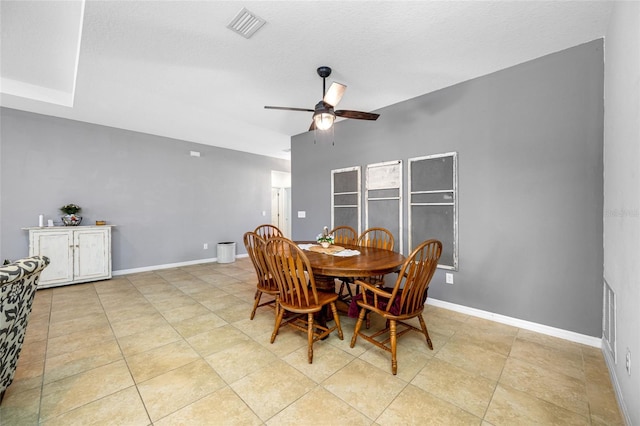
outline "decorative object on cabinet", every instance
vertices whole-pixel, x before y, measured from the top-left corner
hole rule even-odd
[[[23,259],[7,264],[0,267],[0,349],[0,364],[2,368],[0,372],[0,404],[6,390],[13,380],[22,346],[30,313],[35,295],[39,277],[43,269],[49,264],[49,258],[42,256]]]
[[[77,215],[82,209],[81,207],[75,204],[68,204],[61,207],[59,210],[66,214],[61,218],[65,226],[79,226],[82,220],[81,216]]]
[[[61,217],[62,220],[65,226],[78,226],[82,223],[82,218],[83,217],[72,214],[70,215],[66,215]]]
[[[107,279],[112,277],[111,232],[113,225],[103,225],[101,226],[47,227],[43,228],[23,228],[29,231],[29,250],[30,256],[40,255],[47,256],[51,261],[50,265],[42,274],[39,287],[41,288]]]

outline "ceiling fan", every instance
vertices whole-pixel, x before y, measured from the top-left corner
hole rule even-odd
[[[313,119],[309,130],[325,130],[331,128],[336,117],[340,117],[364,120],[377,120],[380,114],[366,112],[347,110],[333,110],[341,99],[347,86],[336,82],[332,83],[328,91],[326,89],[326,78],[330,76],[332,69],[327,66],[322,66],[317,69],[318,74],[323,80],[323,99],[317,103],[314,109],[310,109],[289,107],[265,106],[266,109],[273,109],[294,111],[313,112]]]

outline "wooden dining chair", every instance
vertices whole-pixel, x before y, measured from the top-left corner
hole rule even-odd
[[[250,320],[254,319],[257,308],[268,305],[275,308],[277,317],[278,306],[277,301],[279,293],[279,289],[275,281],[269,271],[268,265],[264,250],[266,241],[257,234],[253,232],[246,232],[243,237],[244,244],[255,269],[257,277],[257,288],[255,294],[253,307],[250,316]],[[261,297],[265,293],[274,298],[260,304]]]
[[[354,297],[359,309],[358,317],[351,342],[349,347],[354,348],[358,336],[391,353],[391,365],[393,375],[397,374],[397,338],[412,330],[422,332],[430,350],[434,349],[422,314],[426,300],[429,285],[437,266],[442,250],[442,243],[437,240],[427,240],[419,245],[409,256],[404,263],[393,288],[381,288],[364,281],[355,281],[361,286],[362,292]],[[385,328],[370,335],[361,332],[362,324],[368,313],[378,314],[387,321]],[[405,321],[418,316],[421,330]],[[398,332],[397,326],[401,324],[404,328]]]
[[[329,231],[329,234],[332,234],[334,237],[334,244],[339,245],[341,244],[356,245],[358,237],[356,231],[352,227],[348,226],[338,226]]]
[[[389,230],[379,227],[373,227],[364,231],[359,237],[357,241],[357,245],[361,246],[378,248],[393,251],[394,247],[394,236]]]
[[[265,252],[272,273],[278,286],[280,295],[278,301],[279,307],[275,326],[271,338],[271,343],[274,342],[281,326],[285,311],[293,314],[284,322],[299,330],[307,332],[308,340],[308,362],[312,364],[313,356],[313,343],[328,336],[332,331],[337,329],[339,339],[344,339],[336,306],[338,295],[334,292],[317,292],[314,276],[308,258],[300,248],[292,241],[283,237],[273,237],[266,242]],[[335,323],[333,327],[325,326],[314,322],[314,314],[318,313],[328,305],[331,309]]]
[[[392,233],[385,228],[379,227],[372,227],[364,231],[358,238],[357,245],[365,247],[373,247],[375,248],[393,251],[394,249],[394,237]],[[378,275],[365,278],[361,278],[361,280],[369,282],[370,284],[379,285],[384,285],[384,275]],[[367,329],[369,323],[367,321]]]
[[[258,235],[265,240],[266,240],[275,236],[283,236],[282,232],[279,228],[274,225],[268,224],[263,224],[259,226],[253,231]]]

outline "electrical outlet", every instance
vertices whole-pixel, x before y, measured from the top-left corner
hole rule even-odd
[[[627,348],[626,361],[626,370],[629,376],[631,375],[630,369],[631,367],[631,354],[629,348]]]
[[[203,245],[203,249],[206,250],[208,249],[208,243],[204,243]]]
[[[454,284],[454,280],[453,275],[452,273],[446,273],[445,275],[446,283],[449,284]]]

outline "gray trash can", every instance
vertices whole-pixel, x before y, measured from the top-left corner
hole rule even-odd
[[[236,242],[221,242],[217,244],[217,263],[231,263],[235,261],[236,246]]]

